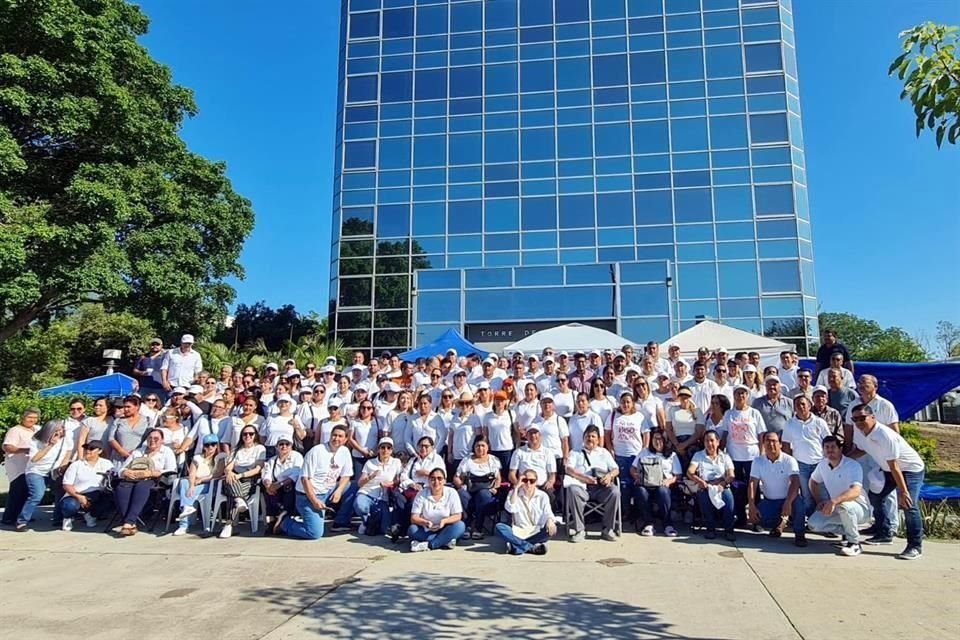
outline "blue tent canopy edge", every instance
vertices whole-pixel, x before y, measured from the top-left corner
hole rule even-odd
[[[131,394],[136,387],[136,381],[131,377],[121,373],[113,373],[64,384],[40,390],[38,394],[42,397],[61,395],[111,396],[121,396]]]
[[[490,353],[481,349],[467,340],[455,329],[449,329],[432,342],[398,355],[402,360],[412,362],[419,358],[428,358],[440,354],[445,354],[448,349],[455,349],[458,355],[465,355],[473,352],[484,358]]]

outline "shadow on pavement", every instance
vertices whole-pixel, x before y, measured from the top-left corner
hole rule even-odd
[[[502,637],[535,639],[576,638],[629,638],[670,639],[691,637],[672,633],[669,625],[655,612],[645,608],[577,592],[546,596],[529,592],[510,592],[500,583],[488,579],[447,576],[429,573],[409,573],[403,577],[372,581],[359,577],[322,585],[301,582],[288,587],[251,589],[241,593],[240,600],[271,608],[276,613],[305,617],[304,630],[326,638],[441,638]]]

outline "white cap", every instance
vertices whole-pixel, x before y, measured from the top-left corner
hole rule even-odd
[[[477,386],[478,390],[485,389],[489,390],[490,389],[490,385],[488,381],[485,380],[480,382]]]
[[[379,439],[378,443],[378,447],[385,444],[390,445],[391,447],[395,444],[392,438],[388,436],[384,436]]]
[[[188,386],[188,392],[192,394],[203,394],[204,390],[203,386],[197,384]]]
[[[742,369],[743,373],[752,372],[756,373],[757,369],[754,365],[750,364],[746,364]]]
[[[277,403],[282,402],[287,402],[291,403],[293,402],[292,397],[288,394],[282,394],[277,397],[276,401]]]
[[[779,377],[775,375],[768,375],[764,380],[765,383],[773,382],[780,383],[781,381]]]
[[[335,407],[340,408],[344,404],[342,400],[338,397],[335,396],[328,399],[327,404],[328,407]]]
[[[401,390],[400,386],[395,383],[391,382],[387,382],[382,389],[385,392],[399,393]]]
[[[316,390],[321,388],[325,390],[326,390],[326,385],[320,382],[313,384],[312,386],[313,390]]]
[[[483,361],[484,364],[489,363],[495,366],[498,362],[498,358],[491,354],[485,359]]]
[[[330,365],[327,365],[319,369],[319,372],[323,374],[324,373],[336,373],[336,370],[334,366]]]
[[[171,394],[177,394],[186,395],[187,391],[186,387],[181,386],[177,386],[172,389]],[[202,387],[201,390],[202,392]]]
[[[598,349],[594,349],[589,352],[590,357],[591,356],[600,356],[602,355],[600,351]]]
[[[742,384],[737,384],[733,389],[734,392],[742,390],[747,392],[749,393],[750,392],[750,388],[746,385]]]
[[[329,365],[335,365],[337,361],[335,356],[329,356],[325,358],[325,363]]]
[[[527,357],[528,361],[533,360],[540,361],[540,359],[538,355],[534,353],[535,354],[531,354],[528,358]]]
[[[553,395],[548,393],[543,393],[540,399],[541,403],[545,401],[553,402],[554,400]]]
[[[569,354],[565,351],[561,351],[558,355],[558,359],[560,357],[565,357],[569,358]]]
[[[678,348],[680,348],[679,344],[675,343],[676,342],[672,342],[667,346],[668,350],[675,347]]]
[[[543,360],[543,364],[550,363],[555,363],[555,360],[553,356],[546,356]]]
[[[296,376],[302,376],[301,372],[297,369],[295,368],[290,370],[285,374],[287,378],[293,377]]]
[[[445,355],[451,355],[457,356],[457,352],[456,349],[452,348],[449,348],[445,353]]]
[[[195,342],[194,336],[191,334],[183,334],[180,340],[181,344],[187,343],[192,344]]]
[[[827,393],[828,394],[829,393],[829,389],[825,386],[821,385],[816,385],[813,389],[812,393],[815,394],[819,392]]]
[[[265,366],[265,370],[270,369],[279,370],[279,366],[274,362],[270,362]]]
[[[716,353],[721,353],[719,352],[728,353],[730,352],[724,347],[717,347],[715,350]]]
[[[309,386],[304,386],[298,391],[298,395],[303,395],[304,393],[308,393],[312,394],[313,392],[313,388]]]

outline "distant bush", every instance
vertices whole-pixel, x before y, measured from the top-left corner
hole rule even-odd
[[[18,389],[6,395],[0,400],[0,441],[8,429],[18,424],[24,411],[29,408],[37,408],[40,412],[40,423],[56,418],[65,418],[69,415],[68,408],[70,401],[74,396],[67,395],[46,397],[41,398],[35,392]]]
[[[937,440],[933,438],[927,438],[921,435],[915,424],[907,422],[900,422],[900,431],[905,440],[914,448],[923,459],[928,470],[937,462]]]

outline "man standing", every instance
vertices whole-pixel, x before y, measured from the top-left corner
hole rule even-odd
[[[809,488],[811,474],[823,457],[822,440],[832,433],[825,422],[812,414],[812,402],[805,396],[801,395],[794,399],[795,415],[786,424],[782,434],[782,444],[784,451],[796,458],[800,480],[800,487],[804,508],[804,516],[809,515],[813,510],[816,504]]]
[[[884,475],[884,485],[879,493],[870,492],[869,497],[874,510],[876,534],[866,542],[872,544],[891,544],[894,533],[889,509],[885,508],[884,501],[896,489],[898,493],[898,502],[905,512],[905,521],[907,533],[907,547],[898,557],[905,560],[919,559],[922,555],[923,522],[919,509],[919,494],[925,475],[925,466],[921,457],[898,432],[878,422],[870,406],[866,404],[858,404],[852,408],[852,418],[855,424],[854,441],[855,449],[851,456],[855,458],[868,455],[878,464]]]
[[[138,359],[134,367],[133,373],[137,377],[141,392],[146,392],[152,390],[158,390],[162,388],[162,377],[161,368],[166,355],[163,350],[163,341],[159,338],[153,338],[150,343],[150,347],[149,351]]]
[[[793,351],[781,351],[780,358],[781,363],[778,367],[778,375],[786,391],[790,391],[798,386],[798,382],[797,377],[798,371],[795,365]]]
[[[858,402],[858,396],[856,391],[844,383],[840,370],[850,374],[845,370],[827,369],[827,382],[828,390],[827,395],[829,405],[838,411],[842,416],[846,416],[849,408]],[[852,423],[850,427],[852,434]]]
[[[347,429],[342,425],[337,425],[332,428],[329,443],[313,446],[304,458],[300,479],[296,486],[296,505],[303,522],[287,517],[286,511],[281,513],[274,527],[275,532],[281,531],[292,537],[313,540],[321,538],[324,532],[324,511],[329,509],[328,504],[338,505],[332,531],[347,531],[350,527],[356,485],[351,485],[353,466],[349,449],[345,445],[347,438]]]
[[[806,397],[812,401],[813,390],[812,381],[812,374],[809,369],[801,368],[797,374],[797,379],[798,385],[787,394],[790,399],[794,399],[802,395]]]
[[[707,378],[707,362],[699,360],[694,363],[693,372],[693,379],[687,382],[685,386],[689,387],[693,393],[692,399],[694,403],[705,416],[708,413],[712,396],[722,392],[714,380]]]
[[[854,366],[848,350],[846,346],[838,341],[836,333],[831,329],[824,329],[822,336],[822,344],[819,348],[816,355],[817,365],[818,372],[831,366],[832,357],[836,354],[840,354],[842,358],[841,366],[853,373],[854,371]]]
[[[194,338],[192,334],[184,334],[181,339],[179,348],[170,350],[166,353],[161,365],[161,382],[164,390],[169,392],[175,387],[189,387],[203,368],[201,355],[193,350]]]
[[[899,416],[893,404],[878,394],[878,379],[872,375],[864,374],[859,377],[858,386],[860,403],[868,406],[878,422],[899,433]],[[852,416],[854,405],[848,407],[845,418],[848,423],[853,423]]]
[[[845,539],[845,544],[840,551],[843,555],[852,557],[861,554],[859,526],[869,521],[869,510],[863,487],[863,468],[853,460],[843,456],[839,443],[835,437],[829,436],[823,440],[822,445],[824,456],[811,475],[810,490],[817,504],[816,511],[810,516],[809,525],[811,531],[826,533],[842,533]],[[827,496],[822,495],[821,486],[826,490]]]
[[[595,374],[587,366],[587,361],[586,354],[582,352],[578,352],[574,354],[574,361],[575,371],[568,376],[569,381],[569,385],[575,392],[589,392],[591,383]]]
[[[852,430],[847,434],[840,412],[828,405],[828,388],[821,386],[816,386],[813,391],[813,405],[811,412],[825,422],[830,430],[832,435],[836,437],[840,440],[841,447],[845,449],[846,443],[852,442]]]
[[[656,373],[671,373],[673,370],[673,363],[662,357],[659,350],[660,348],[658,343],[654,341],[650,341],[646,344],[645,349],[646,355],[652,358]],[[677,350],[679,353],[679,348]]]
[[[766,395],[755,399],[752,404],[753,408],[757,409],[763,417],[767,430],[781,433],[787,422],[793,415],[793,405],[789,400],[781,395],[781,380],[776,376],[770,375],[764,379]]]
[[[780,537],[790,517],[793,517],[794,544],[799,547],[807,546],[805,535],[805,515],[799,495],[801,491],[800,478],[797,461],[790,455],[782,451],[780,437],[774,432],[767,432],[762,435],[764,453],[756,457],[751,466],[748,490],[748,521],[758,527],[768,528],[770,537]]]

